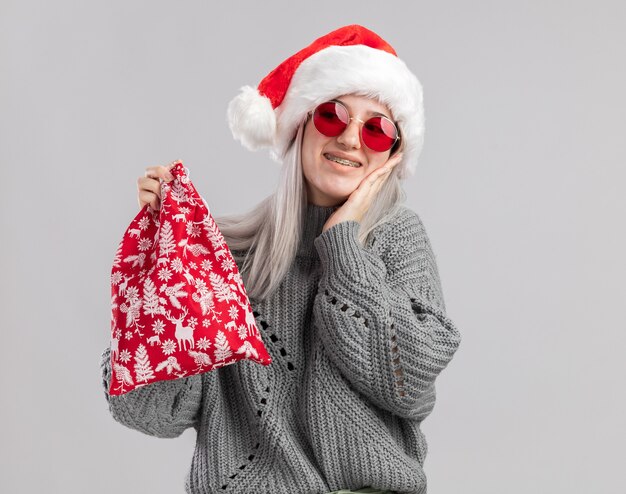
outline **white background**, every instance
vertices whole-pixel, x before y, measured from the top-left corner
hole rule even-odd
[[[623,489],[626,401],[624,395],[626,268],[625,260],[626,10],[622,1],[522,1],[300,2],[30,1],[0,1],[0,250],[2,354],[0,361],[1,390],[0,491],[10,493],[60,492],[75,493],[181,492],[196,438],[192,428],[176,439],[157,439],[121,426],[109,416],[99,374],[100,353],[109,342],[110,268],[120,236],[137,212],[136,181],[146,167],[182,159],[215,215],[247,211],[275,189],[279,168],[265,152],[250,153],[233,140],[226,122],[226,106],[242,84],[256,85],[277,64],[318,37],[344,24],[362,23],[389,41],[425,86],[426,142],[416,175],[406,182],[408,204],[423,219],[437,257],[448,313],[463,335],[462,347],[439,377],[435,409],[422,425],[430,447],[425,465],[429,494],[613,493]]]

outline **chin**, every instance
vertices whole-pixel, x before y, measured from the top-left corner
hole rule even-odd
[[[331,194],[327,194],[327,197],[331,199],[335,204],[341,204],[345,202],[350,196],[352,192],[346,192],[342,193],[338,191],[335,191],[335,192]]]
[[[343,204],[349,197],[351,193],[343,193],[340,191],[335,189],[331,191],[318,188],[315,195],[318,197],[317,202],[322,201],[326,204],[336,206]],[[309,193],[309,198],[313,197]]]

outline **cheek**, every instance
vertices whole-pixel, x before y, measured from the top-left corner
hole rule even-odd
[[[302,165],[304,169],[311,169],[315,166],[324,144],[323,140],[314,128],[311,121],[309,120],[305,127],[301,150]]]
[[[384,153],[372,153],[368,155],[368,159],[371,169],[376,169],[382,167],[387,161],[390,155],[388,151]]]
[[[301,162],[303,170],[305,171],[311,168],[312,164],[312,160],[311,139],[307,134],[309,131],[305,129],[305,133],[303,138],[301,150]]]

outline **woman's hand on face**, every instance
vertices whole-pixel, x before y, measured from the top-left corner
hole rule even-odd
[[[161,189],[161,179],[168,182],[174,179],[174,177],[169,170],[181,160],[177,160],[167,165],[159,165],[146,168],[145,175],[137,179],[138,197],[138,202],[141,210],[148,203],[152,209],[156,211],[160,209]]]
[[[375,197],[393,169],[402,160],[402,153],[400,152],[389,158],[385,164],[366,176],[355,190],[341,207],[335,210],[323,226],[322,233],[340,222],[352,220],[360,222],[373,201]]]

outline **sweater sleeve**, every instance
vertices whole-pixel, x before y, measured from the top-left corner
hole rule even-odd
[[[110,413],[115,420],[128,427],[149,435],[164,438],[171,438],[179,436],[188,428],[196,425],[202,398],[202,377],[207,373],[178,379],[156,382],[136,389],[122,395],[110,396],[108,392],[111,377],[110,354],[110,348],[107,347],[102,354],[100,366],[105,396],[108,403]]]
[[[425,402],[434,399],[434,380],[451,360],[461,341],[460,334],[454,324],[447,316],[435,257],[423,225],[417,214],[406,207],[386,227],[378,239],[380,255],[358,243],[359,222],[345,221],[334,225],[316,238],[314,243],[321,260],[322,272],[313,311],[315,320],[325,352],[355,389],[380,407],[405,418],[416,418],[421,416]]]

